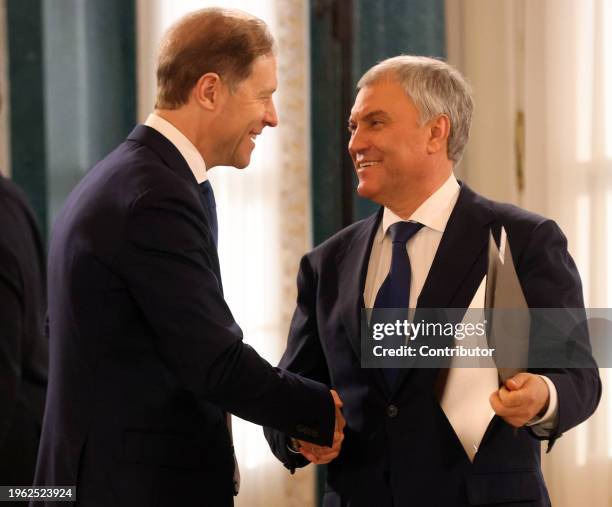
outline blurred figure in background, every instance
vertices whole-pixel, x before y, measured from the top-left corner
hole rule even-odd
[[[45,254],[35,218],[23,192],[14,184],[0,175],[0,485],[32,486],[45,400],[48,356],[47,338],[44,333],[45,299]]]

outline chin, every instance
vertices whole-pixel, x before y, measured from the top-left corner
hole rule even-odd
[[[252,150],[244,150],[244,154],[239,151],[235,152],[235,158],[233,166],[238,169],[243,169],[247,167],[251,162],[252,154]]]
[[[377,193],[375,189],[374,189],[372,185],[360,180],[357,189],[357,193],[360,197],[369,199],[374,200]]]
[[[232,164],[235,168],[239,169],[243,169],[247,167],[250,163],[250,157],[245,158],[247,159],[243,159],[237,160]]]

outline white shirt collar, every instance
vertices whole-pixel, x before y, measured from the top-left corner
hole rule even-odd
[[[176,147],[187,163],[199,184],[207,180],[207,171],[205,163],[201,155],[197,149],[185,135],[171,123],[154,113],[150,113],[144,124],[154,129],[165,137]]]
[[[414,211],[408,220],[420,223],[429,228],[437,231],[443,233],[451,213],[459,195],[460,187],[453,173],[451,174],[444,184],[440,187]],[[395,223],[404,220],[395,214],[389,209],[385,207],[382,222],[382,230],[383,234],[379,236],[379,241],[383,240],[389,227]]]

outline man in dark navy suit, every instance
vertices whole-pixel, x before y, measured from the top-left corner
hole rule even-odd
[[[481,435],[470,441],[476,415],[463,410],[467,424],[452,426],[438,401],[447,371],[434,369],[365,369],[361,367],[360,321],[362,308],[469,308],[487,272],[487,248],[491,229],[499,239],[501,226],[506,229],[517,272],[528,306],[546,308],[583,308],[580,278],[567,249],[566,238],[554,222],[518,208],[487,200],[456,180],[452,169],[459,161],[468,138],[473,103],[469,86],[455,69],[440,61],[424,57],[400,56],[381,62],[363,75],[349,121],[350,137],[349,149],[358,177],[358,194],[382,205],[376,214],[337,233],[302,259],[298,280],[298,301],[281,367],[334,386],[344,401],[345,439],[340,450],[321,448],[269,428],[265,432],[273,451],[290,471],[310,463],[329,463],[324,507],[458,506],[479,505],[544,507],[550,505],[540,466],[540,438],[549,440],[549,450],[556,438],[594,413],[602,388],[596,368],[543,370],[518,373],[496,391],[496,381],[477,406],[489,412]],[[472,382],[463,394],[467,400],[476,386]]]
[[[217,252],[217,214],[206,171],[218,165],[248,166],[256,137],[267,127],[276,127],[277,118],[272,97],[277,85],[273,39],[262,21],[239,11],[205,9],[186,16],[169,30],[161,45],[158,66],[158,92],[155,112],[132,132],[124,143],[94,167],[70,194],[54,226],[49,264],[50,373],[48,398],[36,476],[36,485],[76,485],[76,504],[87,506],[230,506],[239,485],[226,414],[230,412],[258,424],[267,424],[296,438],[330,447],[342,438],[343,421],[338,396],[325,385],[272,367],[242,341],[242,334],[224,299]]]
[[[0,175],[0,485],[32,486],[42,422],[47,381],[48,349],[44,328],[45,304],[45,254],[34,215],[22,191],[10,181]]]

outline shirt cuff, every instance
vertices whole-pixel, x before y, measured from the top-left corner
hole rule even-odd
[[[297,440],[293,438],[289,438],[287,444],[287,448],[291,453],[296,454],[301,454],[299,450],[300,445],[298,441]]]
[[[543,375],[539,375],[545,382],[548,388],[549,396],[548,408],[542,417],[535,417],[527,423],[536,435],[542,437],[547,437],[553,432],[557,425],[558,405],[558,397],[556,388],[553,382],[547,377]]]

